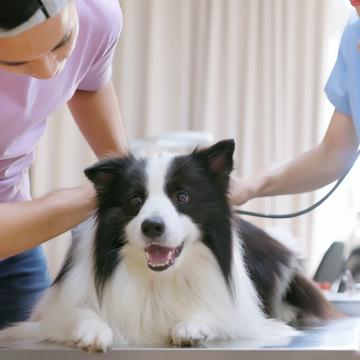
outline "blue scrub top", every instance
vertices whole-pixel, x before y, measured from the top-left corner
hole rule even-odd
[[[360,53],[358,49],[358,44],[360,40],[360,19],[356,13],[350,19],[344,31],[340,45],[337,60],[325,88],[326,93],[328,98],[338,112],[352,117],[355,125],[358,139],[360,139]]]

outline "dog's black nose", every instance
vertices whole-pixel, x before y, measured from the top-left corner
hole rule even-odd
[[[161,236],[164,232],[165,228],[165,225],[162,219],[158,216],[154,216],[143,221],[142,225],[141,226],[143,234],[148,237],[152,238]]]

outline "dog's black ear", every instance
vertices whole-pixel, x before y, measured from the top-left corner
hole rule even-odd
[[[196,149],[195,154],[199,155],[205,160],[210,171],[215,175],[228,177],[233,169],[233,156],[235,147],[235,143],[233,139],[229,139],[218,142],[212,146],[205,149],[197,150]]]
[[[84,172],[88,179],[93,182],[96,187],[101,187],[107,184],[118,174],[121,167],[120,164],[120,159],[114,158],[106,159],[99,161],[93,165],[85,169]]]

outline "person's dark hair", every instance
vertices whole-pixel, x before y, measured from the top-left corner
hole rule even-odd
[[[20,25],[25,22],[40,8],[41,4],[39,0],[2,0],[0,7],[0,28],[4,30],[10,30]]]

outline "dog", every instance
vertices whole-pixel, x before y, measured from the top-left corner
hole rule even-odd
[[[105,351],[113,342],[131,344],[161,345],[169,342],[176,345],[193,345],[201,343],[242,339],[268,339],[294,335],[296,331],[288,325],[307,319],[327,320],[334,317],[334,310],[314,284],[303,276],[296,256],[292,251],[260,229],[234,215],[228,199],[229,180],[233,167],[234,140],[224,140],[206,148],[198,148],[188,155],[163,154],[147,158],[137,159],[131,155],[103,160],[85,170],[85,174],[95,184],[99,204],[96,215],[77,229],[62,269],[35,309],[29,321],[17,324],[0,332],[0,339],[40,341],[46,340],[73,345],[88,351]]]

